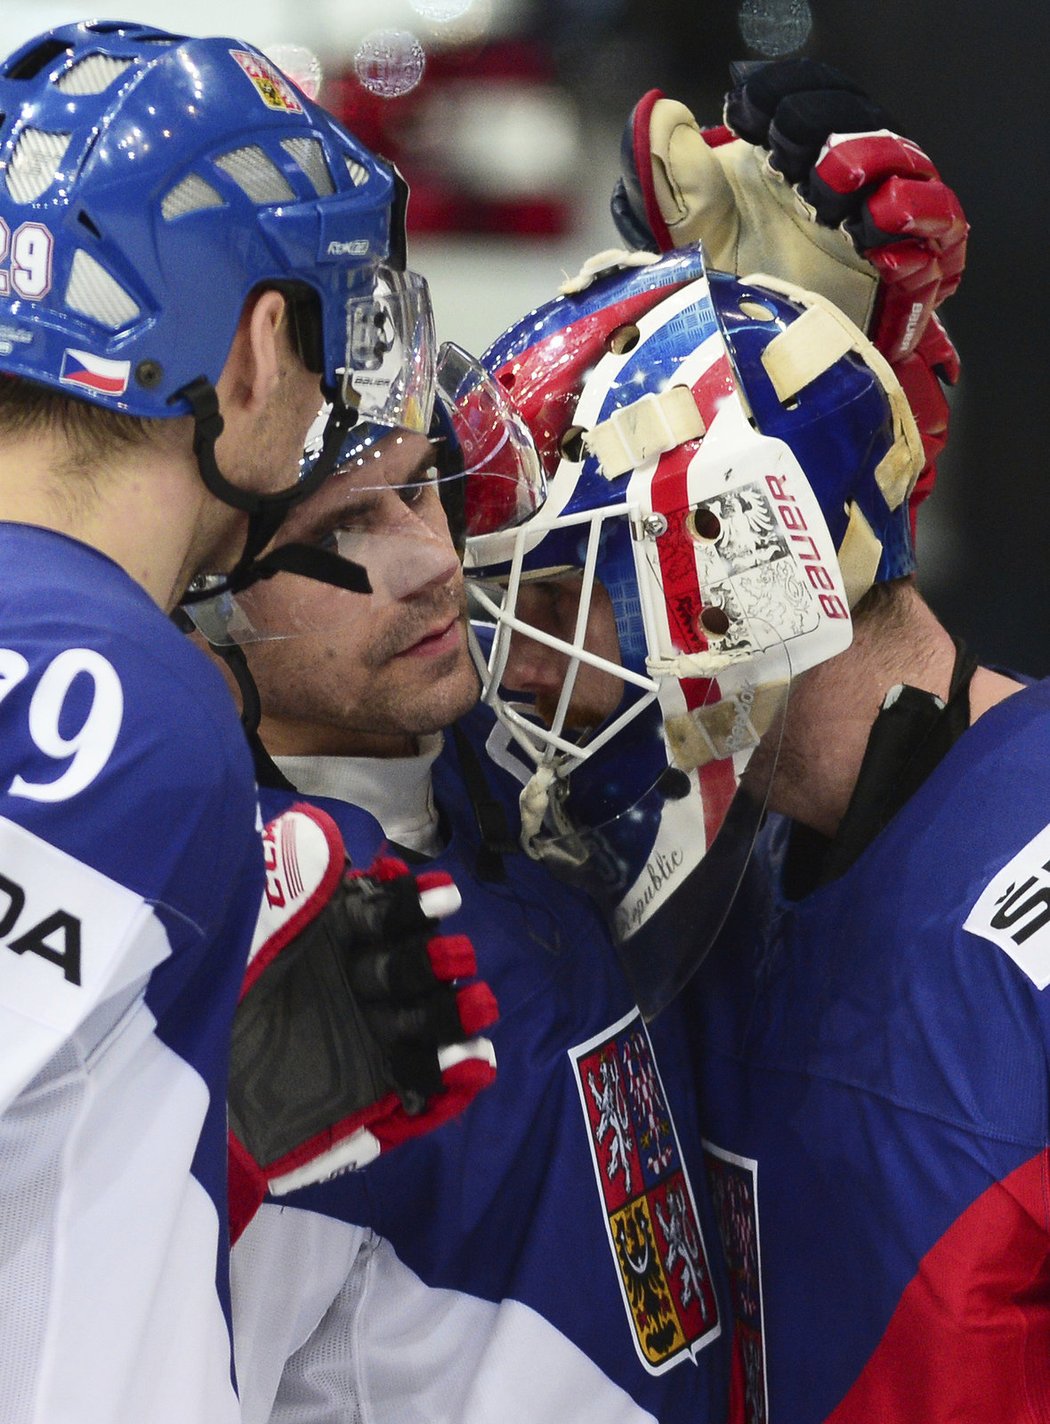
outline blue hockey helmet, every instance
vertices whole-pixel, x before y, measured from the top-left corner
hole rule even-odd
[[[922,464],[921,444],[907,402],[888,365],[858,329],[824,299],[762,276],[746,280],[706,270],[698,247],[667,254],[602,254],[557,298],[530,314],[497,340],[483,359],[526,420],[549,480],[544,505],[516,528],[470,539],[466,561],[477,601],[495,629],[478,655],[485,695],[533,771],[522,798],[524,844],[550,860],[602,860],[603,890],[624,937],[634,936],[716,842],[755,746],[778,725],[791,677],[843,651],[851,639],[850,608],[875,581],[900,577],[914,567],[906,498]],[[562,693],[542,715],[504,678],[514,636],[544,645],[565,659]],[[530,586],[569,574],[578,578],[578,595],[561,631],[525,615]],[[619,702],[582,729],[572,718],[574,684],[587,667],[619,680]],[[588,647],[590,613],[597,589],[611,602],[619,647],[612,657]]]
[[[270,286],[286,293],[299,349],[308,368],[317,372],[337,424],[329,445],[359,416],[426,431],[433,403],[433,331],[425,282],[404,270],[404,186],[399,176],[293,85],[257,48],[232,38],[190,38],[118,20],[64,25],[30,41],[0,63],[0,370],[138,418],[196,417],[201,474],[221,499],[252,511],[274,498],[238,490],[221,478],[210,451],[221,428],[214,393],[246,300],[253,290]],[[296,500],[311,484],[300,476],[284,497]]]

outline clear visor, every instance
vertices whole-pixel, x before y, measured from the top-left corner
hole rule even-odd
[[[538,462],[527,432],[518,428],[499,429],[501,394],[488,375],[458,348],[444,348],[439,366],[440,411],[430,428],[445,432],[437,437],[379,423],[359,423],[345,437],[334,471],[314,492],[290,508],[265,555],[290,549],[319,550],[365,569],[371,588],[370,596],[337,587],[323,577],[283,570],[237,593],[224,592],[186,607],[203,637],[215,645],[241,644],[320,633],[390,602],[410,599],[425,589],[459,576],[459,549],[473,480],[483,480],[493,503],[510,517],[521,518],[534,511],[545,492]],[[325,418],[323,411],[314,430],[319,443]]]
[[[433,412],[436,387],[437,345],[428,283],[419,274],[377,267],[360,280],[370,289],[352,294],[346,302],[345,363],[339,375],[339,391],[344,405],[357,413],[358,421],[427,433]]]
[[[473,537],[512,528],[539,512],[546,498],[546,479],[529,430],[499,384],[474,358],[452,342],[442,345],[438,361],[438,386],[442,404],[451,421],[454,440],[464,472],[464,534]]]

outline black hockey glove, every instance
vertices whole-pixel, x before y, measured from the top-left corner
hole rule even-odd
[[[267,889],[233,1026],[229,1097],[231,1239],[236,1240],[267,1193],[279,1195],[364,1165],[404,1140],[423,1134],[457,1114],[496,1076],[492,1043],[477,1035],[498,1017],[494,996],[484,982],[460,983],[477,972],[473,947],[464,935],[436,935],[437,921],[459,908],[459,892],[444,872],[413,874],[398,859],[380,858],[365,872],[348,870],[342,839],[333,820],[316,807],[300,803],[266,826]]]

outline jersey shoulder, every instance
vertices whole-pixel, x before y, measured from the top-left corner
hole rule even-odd
[[[20,579],[0,594],[0,815],[150,899],[171,902],[165,873],[176,858],[192,861],[207,884],[224,857],[237,863],[245,853],[233,843],[256,823],[254,774],[234,703],[220,674],[122,569],[92,548],[47,530],[0,524],[0,559],[18,563]]]

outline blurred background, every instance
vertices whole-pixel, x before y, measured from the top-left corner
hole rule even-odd
[[[805,54],[838,66],[888,109],[896,128],[922,144],[959,195],[972,225],[967,275],[942,313],[963,359],[963,378],[953,394],[953,433],[936,490],[920,516],[921,585],[934,608],[982,659],[1037,675],[1050,674],[1050,562],[1042,541],[1050,521],[1050,480],[1044,474],[1042,414],[1050,414],[1050,305],[1042,259],[1050,230],[1050,90],[1050,7],[1022,0],[659,0],[217,0],[138,0],[104,9],[40,0],[0,0],[3,50],[52,25],[88,17],[131,18],[189,34],[230,33],[258,44],[301,82],[320,82],[319,97],[369,144],[397,162],[410,182],[411,262],[431,283],[440,335],[480,352],[503,327],[548,296],[592,251],[619,244],[607,210],[624,122],[635,101],[652,86],[688,104],[703,123],[718,122],[730,61]]]

